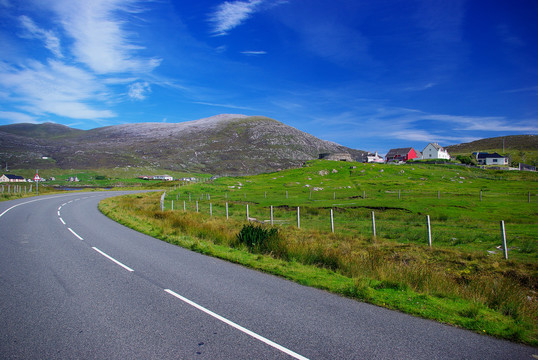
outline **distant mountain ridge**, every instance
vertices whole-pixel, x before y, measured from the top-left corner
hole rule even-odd
[[[317,158],[320,153],[335,152],[347,152],[359,161],[365,151],[351,149],[335,143],[323,140],[267,117],[232,114],[223,114],[203,119],[180,123],[147,123],[116,125],[87,130],[80,130],[57,124],[19,124],[0,126],[0,162],[8,162],[11,168],[49,168],[53,167],[82,169],[87,168],[146,167],[218,174],[252,174],[299,166],[305,161]]]

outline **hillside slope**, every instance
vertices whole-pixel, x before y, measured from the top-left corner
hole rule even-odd
[[[463,153],[471,153],[475,151],[483,151],[495,149],[503,149],[503,141],[505,150],[516,150],[520,151],[531,150],[538,150],[538,135],[512,135],[510,136],[506,136],[482,139],[467,143],[452,145],[446,147],[449,152],[458,154]]]
[[[4,162],[8,161],[11,167],[27,167],[94,168],[107,168],[121,166],[146,166],[156,168],[204,172],[219,174],[252,174],[297,166],[308,160],[316,159],[321,152],[350,152],[355,159],[361,158],[362,151],[350,149],[335,143],[322,140],[275,120],[264,117],[226,114],[203,119],[181,123],[147,123],[112,126],[83,131],[52,124],[33,125],[29,124],[17,127],[12,125],[0,127],[0,160]],[[50,158],[42,160],[43,156]]]
[[[509,157],[512,165],[516,166],[520,163],[524,163],[532,165],[538,165],[538,135],[511,135],[507,136],[482,139],[471,142],[448,146],[446,148],[452,156],[461,155],[468,155],[476,151],[493,153],[496,152]]]

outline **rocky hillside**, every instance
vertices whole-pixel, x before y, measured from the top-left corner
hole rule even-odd
[[[320,153],[331,152],[348,152],[357,160],[365,152],[347,148],[332,142],[325,141],[275,120],[259,116],[231,115],[227,114],[183,123],[152,123],[130,124],[98,128],[85,131],[51,123],[37,125],[23,124],[0,126],[0,160],[3,166],[6,161],[11,168],[105,168],[130,166],[135,167],[144,166],[163,169],[193,171],[221,174],[253,174],[297,166],[308,160],[317,158]]]

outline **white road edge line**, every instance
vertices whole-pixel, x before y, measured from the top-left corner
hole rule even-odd
[[[70,228],[68,226],[68,230],[75,236],[80,240],[85,240],[80,236],[74,231]]]
[[[112,261],[118,265],[131,272],[135,271],[134,270],[118,261],[107,254],[95,247],[92,247],[92,249],[93,249],[105,257]]]
[[[67,225],[66,224],[62,218],[60,216],[59,219],[63,224],[63,225]]]
[[[309,359],[284,347],[270,340],[247,329],[217,314],[180,295],[169,289],[165,289],[164,291],[186,303],[225,323],[246,334],[284,353],[297,359],[303,360],[307,360]]]
[[[41,198],[28,201],[14,205],[7,209],[3,212],[0,214],[0,218],[1,217],[8,212],[14,208],[15,208],[19,206],[38,201],[41,201],[54,198],[69,196],[72,196],[70,195],[59,195],[61,196],[56,196],[44,198]]]

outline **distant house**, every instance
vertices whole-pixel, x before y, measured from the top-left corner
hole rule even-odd
[[[385,162],[383,158],[384,157],[379,156],[377,152],[373,153],[369,152],[368,153],[366,157],[366,162],[371,163],[383,163]]]
[[[325,153],[319,154],[319,159],[325,160],[344,161],[353,161],[353,160],[350,154],[345,152],[342,152],[338,153]]]
[[[11,174],[5,174],[0,177],[0,182],[24,182],[26,181],[24,177]]]
[[[73,176],[75,177],[69,177],[67,181],[70,182],[78,182],[80,181],[77,176]]]
[[[153,178],[155,180],[173,181],[173,177],[169,175],[154,175]]]
[[[420,152],[416,151],[413,148],[409,147],[407,148],[402,148],[390,149],[388,153],[386,155],[386,162],[397,162],[401,161],[405,162],[412,159],[419,158],[421,156]]]
[[[509,158],[507,157],[502,156],[497,153],[493,153],[493,154],[486,153],[476,152],[476,159],[478,164],[481,165],[500,165],[505,166],[509,165]]]
[[[431,159],[450,159],[450,155],[448,154],[447,150],[440,146],[439,144],[435,143],[429,143],[424,149],[422,153],[422,159],[426,160]]]

